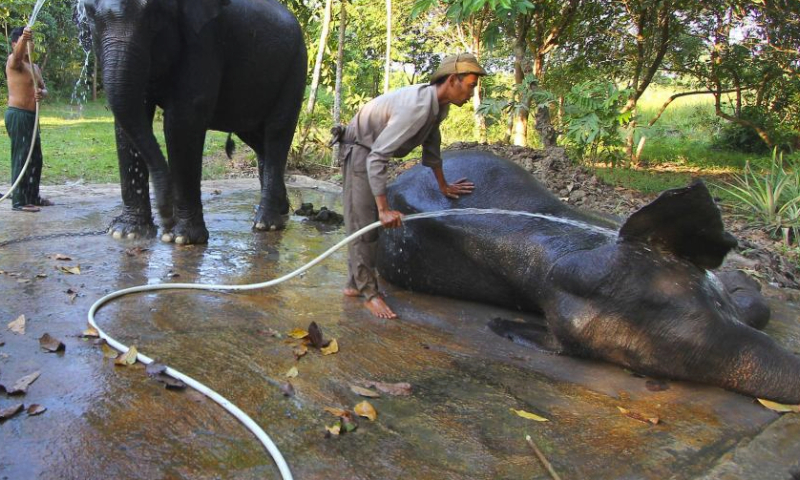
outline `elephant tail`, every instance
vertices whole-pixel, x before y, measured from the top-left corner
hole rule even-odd
[[[232,139],[232,133],[229,133],[225,145],[225,152],[228,158],[231,159],[235,150],[235,143]]]

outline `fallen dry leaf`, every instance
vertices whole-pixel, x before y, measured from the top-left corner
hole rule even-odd
[[[119,352],[112,348],[104,339],[99,339],[104,358],[115,359],[119,356]]]
[[[328,355],[337,353],[339,351],[338,344],[336,339],[332,339],[334,340],[331,340],[327,347],[321,348],[320,350],[323,355]]]
[[[138,352],[135,346],[131,346],[127,351],[123,353],[118,357],[114,361],[115,365],[128,366],[132,365],[136,363],[137,359]]]
[[[284,375],[288,378],[294,378],[298,376],[299,372],[296,366],[292,366]]]
[[[55,254],[52,258],[56,259],[54,260],[65,261],[71,261],[72,259],[70,256],[63,254],[58,253],[60,254]]]
[[[40,273],[36,275],[36,278],[47,278],[48,276],[48,275],[44,273]]]
[[[308,336],[308,332],[302,329],[296,328],[291,331],[288,334],[291,338],[300,339],[304,338]]]
[[[307,354],[308,350],[307,346],[303,344],[299,345],[298,345],[293,348],[293,353],[296,359],[298,359],[303,356]]]
[[[349,412],[345,410],[337,408],[331,407],[324,407],[324,411],[325,411],[335,416],[339,417],[343,417],[349,415]]]
[[[313,347],[320,349],[325,346],[322,332],[320,328],[316,323],[312,321],[308,328],[308,337]]]
[[[337,421],[335,424],[329,427],[326,426],[326,436],[336,436],[340,435],[341,427],[341,422]]]
[[[409,396],[412,392],[412,388],[411,384],[403,382],[393,384],[374,381],[361,381],[362,385],[366,387],[373,387],[383,393],[396,396]]]
[[[548,419],[532,413],[522,410],[518,410],[510,408],[510,410],[520,417],[539,422],[548,422]]]
[[[629,410],[619,406],[617,406],[618,410],[624,415],[628,417],[644,423],[652,424],[653,425],[657,425],[660,421],[658,417],[652,417],[644,415],[640,413]]]
[[[800,413],[800,405],[794,405],[782,404],[775,402],[763,399],[757,398],[758,402],[762,404],[765,407],[776,412],[783,413],[787,413],[791,412]]]
[[[7,395],[14,395],[25,394],[29,386],[40,376],[40,372],[36,371],[23,377],[16,381],[14,385],[9,389],[7,389]]]
[[[26,320],[25,315],[20,315],[17,319],[13,321],[8,324],[8,329],[12,331],[13,333],[21,335],[25,335]]]
[[[90,326],[87,329],[82,332],[81,337],[86,338],[98,338],[99,336],[99,332],[94,327]]]
[[[81,274],[80,265],[77,265],[72,267],[58,266],[57,269],[62,272],[65,273],[76,275],[80,275]]]
[[[148,251],[148,249],[147,248],[139,247],[133,247],[125,250],[126,255],[131,256],[136,256],[140,255],[144,252]]]
[[[370,398],[379,398],[380,394],[374,391],[359,386],[351,385],[350,387],[351,391],[352,391],[358,395]]]
[[[28,416],[35,416],[45,412],[47,408],[38,404],[33,404],[28,407],[26,411]]]
[[[71,288],[69,288],[65,293],[67,294],[69,299],[71,303],[78,297],[78,292],[74,290]]]
[[[40,347],[45,350],[49,352],[56,352],[65,350],[65,345],[59,340],[53,337],[49,333],[45,333],[39,340]]]
[[[13,405],[4,409],[0,409],[0,421],[4,421],[12,417],[18,413],[23,410],[24,406],[21,402],[20,404]]]
[[[354,407],[354,412],[360,416],[367,418],[371,421],[374,421],[377,417],[377,412],[371,404],[367,401],[363,401]]]

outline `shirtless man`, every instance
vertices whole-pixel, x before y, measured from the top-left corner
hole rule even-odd
[[[480,76],[487,75],[472,54],[459,54],[446,57],[431,78],[430,84],[415,85],[402,88],[378,97],[368,103],[356,114],[338,140],[341,144],[340,155],[344,176],[344,212],[346,231],[350,234],[378,220],[387,229],[401,226],[403,214],[389,207],[386,197],[387,164],[390,157],[402,157],[418,146],[422,146],[422,163],[431,168],[442,194],[453,199],[472,192],[475,186],[464,178],[448,185],[442,171],[440,123],[446,118],[451,104],[461,106],[471,98]],[[348,282],[343,292],[345,296],[365,298],[365,308],[378,318],[398,318],[379,294],[375,266],[378,231],[374,230],[348,244]]]
[[[11,32],[12,53],[8,58],[5,70],[9,89],[8,106],[5,115],[5,124],[11,143],[12,184],[16,181],[25,163],[31,146],[30,142],[35,120],[36,102],[40,101],[48,94],[39,67],[31,62],[28,52],[28,44],[33,45],[32,32],[30,27],[18,27]],[[40,211],[39,207],[53,205],[50,201],[39,196],[39,186],[43,162],[38,128],[36,142],[29,165],[22,180],[18,185],[13,194],[12,208],[17,211],[36,212]],[[31,68],[35,77],[36,89],[34,87],[31,75]]]

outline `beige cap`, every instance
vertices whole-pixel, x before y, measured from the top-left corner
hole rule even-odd
[[[479,64],[476,58],[473,54],[465,53],[451,55],[444,58],[439,66],[432,76],[430,82],[432,84],[442,78],[452,74],[457,74],[472,73],[481,76],[487,75],[487,73]]]

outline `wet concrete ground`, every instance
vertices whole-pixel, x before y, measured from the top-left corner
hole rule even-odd
[[[101,309],[96,320],[110,335],[214,388],[254,418],[279,446],[297,479],[550,479],[524,438],[529,434],[563,479],[800,478],[800,420],[796,414],[779,415],[762,407],[751,398],[688,382],[666,382],[668,390],[649,391],[646,379],[609,364],[540,353],[495,336],[485,325],[493,317],[517,318],[523,315],[493,307],[411,293],[386,285],[389,301],[402,320],[379,320],[368,315],[358,301],[340,296],[347,269],[343,250],[301,277],[268,289],[239,293],[172,291],[126,296]],[[280,478],[271,460],[254,437],[222,408],[193,391],[171,391],[146,377],[143,366],[117,367],[90,341],[80,338],[90,305],[113,290],[149,283],[184,282],[239,284],[261,282],[287,273],[311,260],[344,237],[343,229],[316,226],[293,216],[286,231],[264,234],[250,231],[253,206],[257,201],[256,180],[204,183],[204,203],[211,239],[207,246],[178,247],[157,241],[121,242],[93,233],[104,229],[120,205],[117,187],[46,188],[44,192],[59,204],[38,214],[11,212],[9,203],[0,204],[0,344],[0,383],[6,385],[36,370],[42,374],[23,397],[0,395],[0,410],[18,402],[44,405],[48,411],[37,416],[18,415],[0,424],[0,479],[243,479]],[[357,431],[325,439],[325,428],[336,421],[323,407],[350,408],[363,400],[348,388],[360,380],[411,383],[414,394],[369,399],[379,414],[374,422],[361,418]],[[314,320],[328,338],[336,338],[341,351],[325,357],[315,350],[296,360],[285,334],[295,328],[306,328]],[[766,330],[791,351],[800,351],[800,324],[796,305],[774,301],[775,318]],[[293,207],[305,201],[342,211],[336,194],[306,189],[291,189]],[[43,353],[37,339],[47,332],[65,343],[65,353]],[[291,366],[297,367],[293,397],[285,397],[279,388]],[[5,327],[23,313],[28,321],[25,335],[16,335]],[[618,406],[660,420],[655,426],[620,414]],[[512,408],[546,417],[550,422],[536,422],[514,415]],[[80,265],[79,276],[56,269]],[[125,252],[134,246],[147,250],[131,255]],[[71,261],[55,260],[58,253],[70,256]]]

